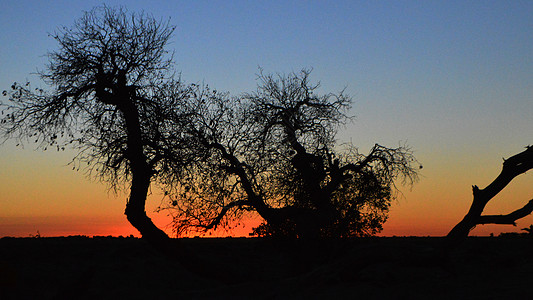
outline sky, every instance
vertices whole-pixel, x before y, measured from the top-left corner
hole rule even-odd
[[[110,6],[123,5],[131,11],[144,11],[175,25],[176,30],[168,48],[175,51],[176,68],[186,82],[203,83],[235,95],[254,90],[259,66],[269,73],[285,73],[313,67],[311,79],[321,83],[320,91],[324,93],[344,91],[354,99],[350,114],[356,118],[339,131],[338,142],[353,142],[364,154],[376,143],[392,147],[407,143],[423,166],[418,183],[411,187],[401,187],[402,194],[392,205],[389,217],[381,236],[444,236],[465,215],[472,201],[471,185],[486,186],[500,173],[502,160],[524,150],[525,146],[533,144],[533,1],[141,1],[0,1],[0,90],[8,89],[13,82],[40,81],[33,73],[46,68],[46,52],[57,49],[56,42],[48,35],[61,26],[69,26],[86,11],[104,3]],[[61,235],[138,235],[123,214],[127,193],[114,194],[102,183],[88,178],[68,164],[75,153],[71,151],[57,153],[38,150],[30,143],[21,148],[9,141],[0,146],[0,236]],[[518,177],[487,206],[485,213],[505,214],[521,207],[533,197],[533,174],[529,172]],[[472,235],[517,231],[533,223],[533,217],[529,216],[518,221],[518,226],[493,225],[477,226]],[[155,213],[161,199],[154,189],[147,205],[147,211],[157,225],[170,232],[168,213]],[[247,235],[256,220],[228,234]]]

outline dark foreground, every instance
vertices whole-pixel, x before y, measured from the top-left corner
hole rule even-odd
[[[0,238],[0,299],[306,299],[529,299],[533,283],[533,239],[525,237],[485,238],[470,238],[453,253],[448,261],[433,255],[443,239],[437,238],[371,238],[320,244],[299,244],[258,239],[185,239],[180,242],[204,262],[196,268],[184,268],[178,259],[161,255],[140,239],[128,238],[99,238],[70,237],[66,238],[28,238],[22,239]]]

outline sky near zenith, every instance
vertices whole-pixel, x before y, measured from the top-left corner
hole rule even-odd
[[[311,80],[320,81],[322,93],[346,91],[354,100],[350,114],[356,117],[339,133],[339,142],[353,142],[364,154],[376,143],[391,147],[407,143],[423,166],[419,182],[412,187],[401,188],[403,195],[394,202],[382,235],[444,236],[466,213],[472,201],[471,185],[486,187],[501,170],[502,159],[523,151],[525,146],[533,144],[533,1],[148,1],[16,1],[0,0],[0,90],[7,90],[13,82],[29,81],[46,88],[33,73],[46,67],[46,52],[57,49],[57,44],[48,34],[63,25],[69,27],[85,12],[98,5],[124,6],[131,11],[144,11],[158,18],[167,19],[177,27],[168,49],[175,50],[175,65],[186,82],[207,83],[212,87],[236,95],[254,90],[259,65],[268,73],[285,73],[313,67]],[[136,234],[123,215],[127,195],[110,193],[104,184],[86,178],[83,172],[74,170],[68,164],[74,155],[73,151],[57,152],[35,150],[36,145],[28,143],[22,148],[9,141],[0,146],[0,236],[58,235],[123,235]],[[533,174],[529,172],[517,178],[487,206],[486,213],[495,214],[507,213],[519,208],[533,198]],[[476,228],[472,234],[482,235],[519,230],[533,223],[533,216],[519,220],[517,227],[489,225]],[[156,190],[149,200],[147,211],[161,228],[171,222],[165,213],[154,213],[161,199]],[[235,231],[237,235],[245,235],[252,227],[248,225]]]

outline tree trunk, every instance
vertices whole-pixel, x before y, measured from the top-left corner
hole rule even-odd
[[[152,220],[146,215],[145,204],[150,183],[150,177],[138,171],[133,171],[130,195],[125,211],[128,221],[141,233],[142,237],[151,243],[156,244],[160,244],[169,239],[168,235],[163,231],[153,224]]]
[[[141,233],[142,237],[155,245],[161,245],[166,243],[169,239],[168,235],[163,231],[153,224],[152,220],[146,215],[145,204],[148,193],[153,171],[148,164],[146,155],[144,153],[140,122],[138,110],[132,100],[122,104],[119,108],[123,112],[126,125],[128,141],[127,157],[130,163],[132,178],[130,196],[126,208],[125,213],[129,222]]]
[[[477,225],[478,225],[478,221],[486,205],[491,198],[483,197],[482,194],[477,186],[473,186],[473,201],[471,206],[468,212],[462,220],[448,233],[447,238],[447,247],[454,247],[468,236],[470,231]]]

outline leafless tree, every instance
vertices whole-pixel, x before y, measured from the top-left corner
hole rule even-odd
[[[344,236],[356,236],[376,233],[387,218],[388,209],[395,194],[395,182],[399,177],[412,184],[417,178],[416,161],[408,147],[388,148],[376,144],[367,155],[360,154],[354,146],[348,145],[345,150],[339,150],[335,138],[338,128],[350,118],[346,114],[352,100],[343,93],[316,95],[318,84],[311,84],[309,80],[310,70],[304,70],[286,76],[259,74],[259,85],[257,91],[238,97],[233,97],[205,89],[190,105],[191,121],[188,125],[188,133],[198,139],[197,143],[202,145],[193,166],[188,168],[175,190],[169,192],[169,205],[176,212],[175,223],[178,234],[197,229],[211,229],[239,217],[244,211],[255,211],[267,222],[256,231],[260,234],[280,232],[293,237]]]
[[[178,109],[194,91],[193,87],[184,85],[173,76],[171,55],[165,48],[174,29],[169,23],[158,20],[147,14],[130,13],[125,9],[102,6],[85,13],[71,28],[64,26],[51,35],[59,44],[58,50],[48,53],[49,63],[40,76],[52,88],[48,91],[30,88],[29,84],[13,84],[10,91],[4,91],[4,96],[9,96],[9,102],[3,105],[1,128],[4,138],[13,138],[23,142],[30,139],[45,150],[53,147],[59,150],[72,145],[79,153],[72,162],[86,168],[88,172],[110,183],[112,188],[129,187],[130,193],[125,212],[129,221],[145,238],[155,241],[167,240],[168,236],[153,224],[145,211],[145,201],[152,182],[164,183],[175,181],[174,177],[179,175],[179,166],[187,159],[182,147],[188,142],[180,129],[185,121]]]
[[[473,202],[468,212],[465,216],[447,235],[447,247],[453,247],[466,238],[471,230],[477,225],[490,224],[503,224],[516,225],[516,221],[530,214],[533,210],[533,199],[528,202],[525,206],[510,213],[505,215],[482,215],[485,206],[517,176],[533,168],[533,146],[528,146],[524,151],[504,160],[502,169],[499,175],[495,178],[493,182],[483,189],[481,189],[477,186],[473,185]]]

